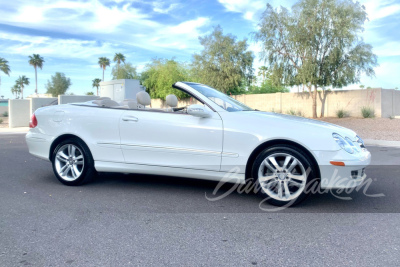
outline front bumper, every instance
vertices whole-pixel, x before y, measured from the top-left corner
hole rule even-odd
[[[353,188],[358,186],[362,184],[366,177],[365,168],[370,164],[371,160],[371,153],[364,148],[360,153],[350,154],[342,150],[332,152],[320,151],[316,154],[320,154],[316,157],[320,160],[319,164],[321,176],[321,189],[340,189]],[[342,162],[346,165],[344,166],[335,166],[330,163],[331,161]]]

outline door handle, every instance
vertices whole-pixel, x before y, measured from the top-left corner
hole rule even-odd
[[[124,121],[128,121],[137,122],[138,120],[138,118],[133,116],[126,116],[122,117],[123,122]]]

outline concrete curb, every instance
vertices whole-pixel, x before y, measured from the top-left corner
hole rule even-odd
[[[31,128],[27,127],[19,127],[17,128],[0,128],[0,134],[26,134],[29,130]]]
[[[365,139],[364,141],[365,145],[370,146],[377,146],[392,147],[396,147],[400,148],[400,141],[393,141],[381,140]]]

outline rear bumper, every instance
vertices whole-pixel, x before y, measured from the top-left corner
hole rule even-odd
[[[356,154],[350,154],[342,150],[334,152],[323,152],[324,156],[319,159],[322,159],[319,165],[320,166],[321,180],[321,188],[326,189],[340,189],[355,188],[363,183],[367,176],[364,170],[370,164],[371,160],[371,154],[366,150]],[[330,163],[330,161],[336,161],[343,162],[346,166],[335,166]]]
[[[26,141],[29,149],[29,153],[39,158],[50,161],[49,160],[49,153],[51,144],[53,140],[53,137],[36,132],[32,130],[30,130],[26,135]]]

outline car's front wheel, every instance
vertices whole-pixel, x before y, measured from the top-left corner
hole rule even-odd
[[[64,184],[72,186],[81,184],[87,181],[94,176],[96,172],[94,168],[94,162],[91,154],[88,148],[85,143],[78,139],[72,138],[63,141],[57,145],[53,152],[52,163],[54,172],[59,181]]]
[[[252,172],[252,176],[257,186],[258,191],[266,200],[270,204],[278,206],[290,206],[298,204],[306,198],[309,194],[310,183],[315,182],[316,172],[311,160],[307,155],[297,148],[289,145],[276,145],[266,149],[259,154],[253,164]]]

